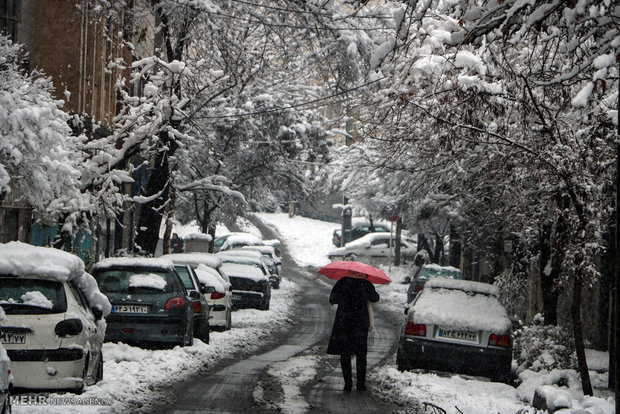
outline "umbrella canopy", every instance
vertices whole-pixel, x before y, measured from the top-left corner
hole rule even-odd
[[[362,262],[350,261],[332,261],[332,262],[318,270],[317,273],[321,274],[331,279],[337,280],[346,277],[354,277],[366,279],[375,284],[383,284],[391,282],[390,278],[382,271]]]

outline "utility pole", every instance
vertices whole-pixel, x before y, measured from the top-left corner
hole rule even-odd
[[[613,382],[615,393],[615,410],[616,414],[620,414],[620,363],[617,362],[617,353],[618,343],[620,339],[620,255],[618,250],[620,247],[620,197],[618,187],[620,180],[620,65],[618,65],[618,72],[617,121],[616,154],[616,203],[615,210],[616,214],[615,221],[615,232],[616,254],[615,259],[614,308],[614,324],[612,346],[610,350],[610,383],[613,374]],[[615,355],[611,358],[612,352]]]

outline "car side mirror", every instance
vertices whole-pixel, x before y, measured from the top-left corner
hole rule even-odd
[[[366,250],[367,249],[371,248],[372,245],[369,243],[368,242],[365,246]]]
[[[274,284],[278,282],[278,277],[275,275],[270,275],[269,278],[270,283]]]
[[[98,321],[102,319],[103,317],[103,312],[101,308],[97,306],[93,306],[91,309],[91,310],[96,321]]]
[[[405,284],[410,284],[412,280],[410,276],[406,276],[403,281],[402,283]]]
[[[191,291],[190,290],[189,295],[190,298],[195,300],[200,299],[200,293],[196,291]]]

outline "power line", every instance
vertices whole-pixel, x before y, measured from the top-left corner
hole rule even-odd
[[[236,118],[252,116],[272,113],[276,113],[307,106],[320,102],[358,90],[385,79],[385,77],[382,77],[366,83],[325,97],[319,98],[313,100],[292,105],[285,107],[269,109],[258,111],[241,113],[237,114],[223,115],[215,116],[217,115],[209,116],[195,117],[195,119],[213,119]],[[323,105],[331,104],[334,102],[329,102]],[[345,99],[339,102],[347,101]]]
[[[349,14],[342,17],[336,17],[334,18],[334,14],[332,13],[313,11],[298,10],[261,4],[257,4],[246,1],[240,0],[232,0],[235,2],[251,6],[256,7],[279,11],[302,14],[309,14],[319,16],[323,16],[333,18],[336,20],[341,20],[346,18],[350,18],[387,19],[393,19],[393,16],[385,16],[379,15],[375,16],[367,15],[353,15]]]

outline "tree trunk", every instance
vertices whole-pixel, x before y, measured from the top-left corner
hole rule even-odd
[[[573,325],[573,331],[578,362],[579,371],[582,383],[582,388],[584,395],[592,396],[593,392],[588,369],[585,352],[585,348],[583,334],[583,327],[581,317],[581,300],[583,283],[581,278],[576,274],[573,287],[573,293],[571,309],[571,313]]]
[[[401,252],[401,238],[402,228],[401,230],[402,219],[399,217],[396,221],[395,239],[394,262],[394,266],[400,266]]]
[[[156,253],[155,252],[159,238],[159,232],[163,215],[162,210],[166,208],[166,204],[169,200],[169,186],[168,179],[170,178],[168,157],[174,152],[174,146],[173,141],[168,138],[168,133],[163,130],[160,134],[161,146],[155,157],[155,161],[149,176],[145,197],[151,197],[159,193],[162,193],[152,200],[142,205],[140,218],[137,231],[136,242],[142,252],[152,256]],[[166,146],[168,146],[168,150],[163,150]]]
[[[539,263],[540,279],[543,303],[543,312],[545,325],[557,325],[557,306],[559,293],[555,285],[555,281],[557,276],[557,271],[554,270],[552,265],[551,242],[551,237],[553,225],[551,221],[544,221],[540,234],[540,256]]]
[[[460,268],[461,260],[461,247],[460,236],[451,223],[450,228],[450,238],[449,261],[449,265],[456,268]]]

